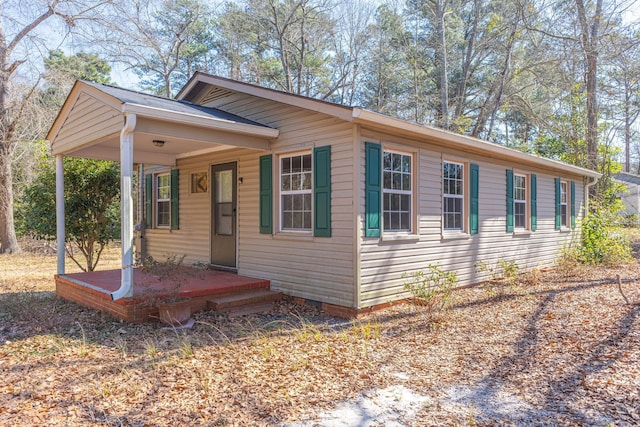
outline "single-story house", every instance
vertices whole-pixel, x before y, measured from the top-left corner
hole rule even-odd
[[[577,240],[587,203],[588,189],[600,176],[596,172],[529,154],[478,139],[386,116],[366,109],[336,104],[197,72],[173,100],[100,84],[77,81],[47,136],[58,162],[58,239],[64,239],[63,156],[74,156],[121,161],[122,185],[122,233],[123,251],[121,287],[112,294],[114,299],[130,296],[133,288],[133,246],[158,259],[168,254],[186,255],[185,262],[204,263],[270,281],[271,288],[302,299],[320,302],[330,312],[350,316],[407,297],[402,276],[433,264],[456,273],[461,286],[486,280],[488,272],[477,271],[476,263],[495,264],[501,261],[515,261],[521,269],[551,266],[558,257],[559,250]],[[133,177],[136,164],[140,175],[139,234],[134,233]],[[58,275],[64,275],[64,253],[59,258]]]

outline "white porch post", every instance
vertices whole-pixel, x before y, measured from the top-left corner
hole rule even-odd
[[[133,241],[134,237],[132,184],[133,174],[133,134],[136,124],[136,115],[130,113],[125,116],[125,124],[121,132],[120,139],[121,194],[121,225],[122,259],[121,284],[120,288],[111,295],[113,300],[133,296]]]
[[[65,210],[64,187],[64,175],[63,156],[59,153],[56,157],[56,205],[57,249],[57,274],[61,275],[65,274]]]

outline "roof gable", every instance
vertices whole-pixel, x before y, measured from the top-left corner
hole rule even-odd
[[[197,155],[201,153],[233,147],[241,147],[259,150],[268,150],[270,140],[278,137],[279,130],[219,109],[197,105],[186,101],[169,99],[141,93],[126,89],[77,80],[47,135],[53,155],[71,155],[114,160],[118,160],[121,134],[127,116],[133,117],[134,128],[130,130],[135,137],[134,158],[140,163],[174,164],[177,158]],[[161,150],[154,146],[156,141],[162,141]]]
[[[199,123],[204,124],[208,122],[215,123],[221,126],[234,127],[238,130],[245,129],[247,133],[257,132],[272,137],[277,136],[277,131],[263,124],[214,108],[203,106],[186,101],[166,98],[108,85],[84,81],[76,81],[63,106],[47,134],[47,140],[54,141],[74,109],[78,108],[82,97],[89,97],[94,99],[104,108],[123,114],[127,112],[133,112],[142,116],[167,119],[169,121]],[[261,133],[260,129],[265,129]]]
[[[123,104],[133,104],[158,109],[208,118],[212,118],[232,122],[258,126],[269,127],[264,125],[237,115],[226,112],[221,110],[192,103],[188,101],[168,98],[147,94],[113,86],[84,81],[83,83],[95,88],[109,95],[118,100]]]
[[[176,98],[200,104],[210,101],[215,98],[227,96],[235,92],[242,93],[261,98],[326,114],[347,121],[352,121],[353,107],[346,106],[326,101],[281,91],[200,72],[196,72],[180,91]]]

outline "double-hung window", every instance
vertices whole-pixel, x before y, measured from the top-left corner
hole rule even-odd
[[[156,175],[156,227],[169,227],[171,224],[171,178],[169,173],[165,173]]]
[[[574,229],[576,225],[576,203],[575,198],[576,194],[574,181],[566,181],[559,178],[555,178],[555,230],[565,230]]]
[[[261,234],[272,234],[275,222],[276,232],[299,233],[316,237],[331,237],[331,145],[314,147],[314,149],[306,152],[289,153],[276,156],[270,154],[261,156],[259,160],[259,221]]]
[[[294,231],[311,231],[312,227],[312,157],[311,153],[298,154],[285,156],[280,157],[280,166],[281,230]]]
[[[175,169],[166,172],[156,173],[149,173],[144,176],[144,208],[143,212],[144,216],[144,225],[146,229],[156,228],[168,228],[175,230],[179,229],[179,170]]]
[[[383,194],[383,223],[384,231],[397,231],[412,232],[412,205],[413,195],[412,190],[413,186],[412,179],[412,155],[389,151],[383,151],[383,186],[382,190]]]
[[[526,175],[514,174],[514,218],[515,228],[520,229],[526,229],[528,225],[527,218],[527,179]]]
[[[464,231],[464,207],[465,188],[464,181],[464,164],[455,162],[443,161],[443,218],[445,231]]]
[[[521,232],[524,230],[533,232],[537,230],[537,176],[534,174],[514,173],[513,169],[506,169],[506,232]]]
[[[568,187],[566,181],[560,181],[560,221],[561,227],[568,227]]]

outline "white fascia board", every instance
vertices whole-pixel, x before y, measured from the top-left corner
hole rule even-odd
[[[129,113],[134,113],[138,115],[168,121],[223,130],[234,133],[276,139],[279,135],[279,130],[271,128],[240,123],[209,117],[204,117],[192,114],[184,113],[136,104],[126,103],[122,105],[122,111],[124,114]]]
[[[488,154],[493,154],[513,158],[520,161],[536,164],[542,167],[564,170],[568,172],[592,178],[599,178],[601,174],[590,170],[555,160],[545,158],[531,154],[521,152],[517,150],[479,139],[435,128],[412,123],[397,119],[378,113],[358,108],[354,108],[353,115],[353,119],[355,123],[367,124],[381,126],[382,125],[391,129],[395,128],[404,130],[419,135],[435,139],[441,142],[449,143],[461,149],[467,148],[471,148],[482,151]]]

